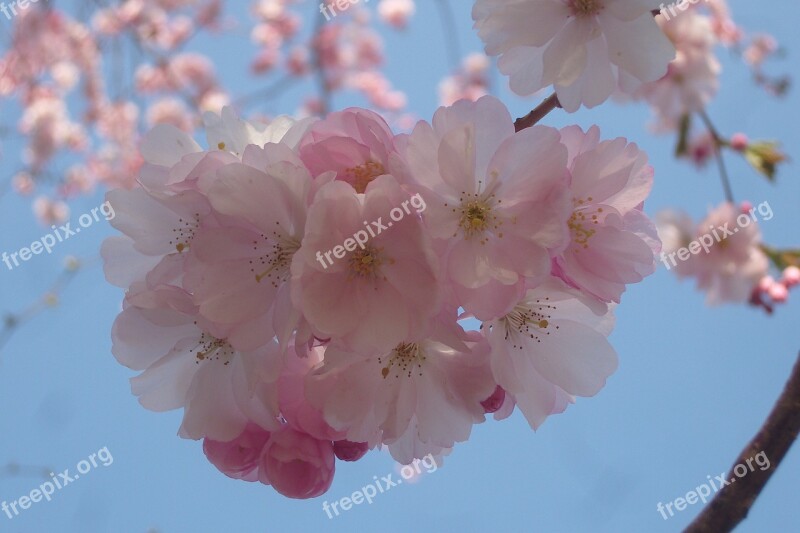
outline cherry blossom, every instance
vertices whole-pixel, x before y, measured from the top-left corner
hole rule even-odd
[[[634,145],[621,138],[601,142],[599,129],[595,126],[585,133],[575,125],[561,130],[561,140],[569,148],[573,211],[568,223],[571,237],[570,243],[555,261],[558,273],[564,280],[605,302],[618,302],[627,284],[639,282],[656,270],[654,254],[661,250],[655,227],[640,209],[652,186],[653,170],[647,163],[647,156]]]
[[[726,202],[709,212],[708,216],[692,230],[686,219],[674,214],[664,214],[659,217],[659,233],[664,237],[663,262],[665,257],[674,256],[693,241],[699,241],[702,236],[707,236],[707,241],[712,242],[707,251],[698,247],[683,259],[678,255],[677,276],[696,278],[698,289],[705,291],[708,303],[713,305],[729,302],[747,302],[760,281],[768,274],[769,262],[761,247],[761,233],[756,222],[747,211]],[[739,224],[740,216],[748,220],[746,224]],[[671,265],[674,258],[664,264]]]
[[[491,348],[491,363],[494,376],[498,384],[514,396],[516,404],[534,429],[540,426],[549,415],[562,412],[575,396],[593,396],[602,388],[608,377],[617,369],[617,355],[606,339],[613,326],[613,316],[607,307],[592,300],[569,288],[560,280],[552,279],[538,287],[528,291],[509,313],[484,325]]]
[[[658,7],[656,1],[642,0],[476,0],[473,10],[473,18],[478,34],[485,44],[487,54],[500,57],[498,66],[501,72],[509,77],[512,90],[521,95],[529,95],[553,84],[559,100],[566,111],[574,112],[582,105],[593,107],[605,102],[617,88],[629,94],[643,83],[655,81],[666,73],[668,63],[675,57],[675,50],[653,19],[651,11]]]
[[[428,204],[424,217],[431,235],[437,239],[448,239],[444,249],[445,270],[461,307],[483,320],[495,318],[508,311],[523,293],[525,283],[541,281],[550,274],[550,251],[559,249],[567,244],[567,221],[569,217],[567,151],[556,129],[539,126],[515,134],[511,118],[504,106],[493,97],[484,97],[474,103],[463,101],[437,111],[431,124],[420,122],[408,137],[403,157],[412,189],[420,192]]]

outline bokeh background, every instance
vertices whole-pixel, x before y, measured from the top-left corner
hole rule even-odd
[[[582,399],[534,433],[519,413],[502,422],[489,421],[475,428],[471,440],[456,447],[443,467],[411,484],[404,484],[331,520],[322,510],[323,501],[337,500],[390,473],[399,476],[387,453],[372,453],[355,464],[339,463],[334,484],[327,495],[311,501],[286,500],[267,487],[229,480],[205,461],[200,444],[176,437],[181,413],[155,414],[141,408],[129,390],[130,371],[116,363],[110,352],[110,330],[123,294],[106,283],[98,263],[83,269],[61,295],[58,307],[46,310],[16,332],[0,353],[0,464],[42,465],[58,473],[106,446],[114,457],[113,465],[96,469],[13,520],[0,513],[0,532],[240,532],[365,531],[655,532],[679,531],[701,510],[696,504],[665,522],[655,505],[671,501],[727,469],[770,411],[800,350],[800,301],[781,307],[774,317],[741,305],[707,309],[702,294],[664,269],[625,293],[612,340],[620,356],[620,368],[597,398]],[[672,158],[674,138],[654,136],[647,130],[649,111],[642,105],[609,104],[569,116],[558,110],[543,121],[551,126],[599,124],[604,138],[624,136],[646,149],[656,170],[656,185],[646,210],[652,216],[663,208],[680,207],[699,219],[723,197],[714,165],[701,172]],[[409,96],[409,108],[421,118],[429,118],[437,106],[436,84],[450,71],[439,13],[431,0],[421,0],[407,32],[385,31],[388,76]],[[780,138],[792,158],[798,159],[798,91],[781,100],[770,98],[754,86],[746,69],[735,58],[723,56],[723,87],[709,112],[723,133],[745,132],[753,138]],[[781,168],[777,186],[770,185],[735,157],[728,156],[736,199],[770,203],[775,217],[761,226],[767,243],[784,247],[800,245],[800,186],[794,161]],[[13,272],[0,267],[0,313],[17,312],[44,293],[60,273],[65,256],[96,257],[101,241],[114,232],[107,223],[99,223],[56,248],[52,256],[38,256]],[[800,449],[796,445],[772,478],[739,532],[800,531],[798,492]],[[773,0],[769,4],[730,0],[735,18],[748,29],[770,31],[788,51],[785,59],[772,67],[797,73],[800,39],[796,29],[800,6],[795,0]],[[247,73],[246,31],[195,40],[191,46],[212,58],[224,83],[245,93],[261,86]],[[46,233],[32,215],[29,201],[8,193],[0,199],[0,251],[16,251]],[[452,1],[461,52],[482,50],[471,28],[470,1]],[[15,500],[43,482],[32,473],[0,477],[0,500]],[[290,91],[250,109],[273,114],[290,113],[299,106],[299,91]],[[0,184],[10,179],[20,145],[13,137],[2,142]],[[519,117],[539,101],[512,97],[501,77],[495,76],[495,91]],[[73,219],[104,201],[100,193],[71,203]],[[226,11],[246,27],[248,18],[245,2],[231,2]],[[0,101],[0,124],[15,124],[19,109]],[[363,102],[338,94],[333,103],[336,109]],[[0,16],[0,34],[5,47],[11,23]],[[320,16],[314,2],[309,2],[308,17]]]

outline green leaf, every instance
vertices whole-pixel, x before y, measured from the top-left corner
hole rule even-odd
[[[758,141],[750,144],[745,150],[744,155],[749,164],[757,171],[766,177],[769,181],[774,183],[778,165],[788,159],[779,149],[779,143],[774,141]]]
[[[781,250],[772,248],[766,245],[762,245],[761,248],[776,268],[781,271],[790,266],[796,266],[800,267],[800,249],[791,249]]]

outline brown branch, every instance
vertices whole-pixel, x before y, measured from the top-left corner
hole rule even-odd
[[[332,104],[332,100],[331,87],[322,57],[321,50],[321,46],[322,42],[320,38],[322,33],[324,22],[324,18],[319,16],[315,13],[317,19],[310,42],[310,46],[312,51],[312,60],[311,62],[314,67],[316,75],[315,76],[320,94],[320,116],[324,117],[331,110]]]
[[[450,66],[453,71],[457,70],[461,62],[461,49],[458,32],[455,23],[455,17],[451,6],[449,0],[437,0],[436,4],[439,9],[441,23],[447,51],[449,58]]]
[[[746,518],[752,506],[788,451],[800,432],[800,358],[799,356],[785,388],[761,429],[745,448],[737,459],[734,466],[744,463],[762,451],[769,460],[770,467],[765,470],[753,470],[743,477],[735,479],[732,472],[728,474],[730,483],[721,489],[695,520],[685,529],[683,533],[716,533],[733,530],[738,524]]]
[[[515,121],[515,130],[518,132],[535,125],[549,113],[555,109],[561,107],[556,94],[554,93],[546,99],[529,113],[525,116],[520,118]]]
[[[723,155],[722,150],[726,143],[716,128],[705,110],[701,110],[698,114],[706,126],[714,142],[714,154],[717,162],[726,199],[729,203],[734,204],[734,199],[729,177]]]

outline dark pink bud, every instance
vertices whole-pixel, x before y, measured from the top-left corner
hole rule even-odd
[[[365,455],[369,448],[367,443],[358,443],[345,440],[341,440],[333,443],[334,453],[339,460],[350,462],[357,461]]]
[[[492,395],[482,402],[481,403],[486,413],[493,413],[499,410],[502,406],[505,400],[505,390],[498,385]]]

